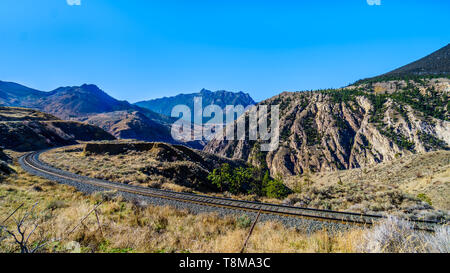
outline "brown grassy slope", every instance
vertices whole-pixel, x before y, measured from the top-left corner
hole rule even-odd
[[[206,192],[216,190],[207,179],[209,172],[218,167],[223,163],[228,163],[232,165],[239,165],[244,163],[212,155],[182,146],[163,143],[143,143],[148,149],[141,151],[133,151],[132,144],[114,144],[102,143],[100,144],[84,144],[89,146],[86,152],[82,152],[83,145],[57,149],[42,155],[42,159],[58,168],[92,177],[128,184],[184,191],[192,191],[193,189]],[[118,147],[127,146],[131,149],[123,153]]]
[[[0,184],[0,218],[4,219],[11,212],[21,204],[25,204],[16,216],[20,216],[38,201],[36,217],[41,223],[37,233],[31,237],[31,243],[39,238],[41,233],[50,239],[63,237],[63,239],[50,244],[42,252],[68,252],[72,251],[93,252],[239,252],[248,232],[250,221],[231,217],[221,218],[214,214],[192,215],[185,211],[176,210],[168,207],[142,207],[124,201],[120,198],[107,198],[108,194],[95,194],[91,196],[85,196],[71,187],[54,183],[47,180],[28,175],[18,168],[18,174],[11,176]],[[309,235],[305,234],[300,230],[285,227],[277,223],[258,223],[248,245],[247,252],[354,252],[364,231],[357,230],[332,236],[322,232]],[[103,233],[100,232],[95,215],[89,216],[81,227],[67,237],[63,236],[77,224],[100,200],[106,200],[99,208],[99,215]],[[10,238],[0,243],[0,252],[17,251]],[[13,222],[9,221],[8,226],[13,229]]]
[[[37,121],[54,120],[59,120],[59,119],[52,115],[41,112],[36,110],[17,107],[0,107],[0,121],[29,121],[33,120]]]
[[[19,218],[37,202],[36,212],[32,220],[39,222],[39,227],[30,240],[30,245],[43,238],[47,238],[51,242],[40,252],[194,252],[199,253],[222,252],[239,252],[250,228],[251,219],[244,215],[237,217],[219,217],[215,214],[192,215],[185,211],[164,207],[146,206],[126,201],[110,192],[96,194],[85,196],[73,188],[29,175],[15,165],[18,173],[9,176],[4,182],[0,183],[0,219],[4,219],[21,204],[25,205],[14,217]],[[372,229],[359,229],[331,234],[324,232],[309,234],[294,228],[287,228],[280,224],[272,222],[258,223],[247,245],[246,252],[256,253],[267,252],[321,252],[449,252],[448,239],[449,230],[444,228],[432,235],[414,233],[408,224],[394,219],[390,219]],[[0,252],[18,252],[17,247],[9,236],[4,240],[0,240]],[[95,215],[89,215],[73,233],[68,234],[88,213],[100,201],[104,202],[98,209],[101,229]],[[14,230],[14,220],[4,223],[9,230]],[[20,153],[9,152],[15,159]],[[31,230],[31,222],[26,222],[25,226]]]
[[[307,174],[300,176],[293,176],[286,180],[288,185],[298,193],[291,196],[291,202],[297,202],[304,205],[316,207],[323,207],[327,205],[334,209],[346,209],[354,211],[387,211],[402,210],[406,212],[413,210],[427,210],[428,205],[421,202],[427,202],[437,209],[450,210],[450,151],[437,151],[428,153],[412,155],[364,168],[340,171],[311,174]]]
[[[295,192],[283,201],[288,204],[323,209],[346,210],[358,212],[399,212],[424,217],[423,213],[431,219],[443,217],[448,217],[448,213],[440,212],[435,209],[448,210],[449,194],[448,174],[449,166],[448,160],[450,151],[440,151],[407,157],[368,168],[334,172],[307,174],[300,176],[284,177],[285,183]],[[85,156],[80,150],[66,149],[62,148],[43,154],[42,159],[54,166],[73,172],[93,177],[142,186],[157,187],[180,191],[192,191],[192,185],[178,184],[168,176],[164,176],[148,173],[149,166],[159,166],[163,168],[180,164],[195,164],[191,162],[180,161],[166,165],[158,155],[162,151],[156,150],[144,152],[130,152],[118,155],[93,155]],[[257,200],[256,196],[233,196],[233,198]],[[272,202],[275,200],[259,199],[259,201]],[[420,182],[429,180],[432,176],[432,182],[428,183]],[[430,202],[432,206],[423,201]]]
[[[0,145],[8,149],[13,149],[19,151],[23,151],[38,150],[58,146],[75,144],[79,140],[85,141],[94,140],[111,140],[115,138],[108,133],[97,127],[79,122],[59,120],[53,116],[35,110],[13,107],[0,107]]]

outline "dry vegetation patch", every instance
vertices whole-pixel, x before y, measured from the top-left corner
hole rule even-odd
[[[373,212],[402,212],[410,216],[414,215],[421,218],[436,219],[449,218],[450,200],[450,151],[437,151],[428,153],[413,155],[378,164],[363,168],[322,173],[307,174],[288,178],[287,183],[296,193],[292,195],[285,201],[294,205],[313,207],[326,209],[345,210],[368,213]]]
[[[205,214],[193,215],[186,211],[166,207],[146,206],[137,202],[129,202],[124,200],[114,192],[101,192],[86,196],[71,187],[29,175],[16,166],[17,174],[13,174],[0,183],[0,217],[2,221],[13,211],[23,203],[23,207],[13,216],[19,218],[37,203],[35,212],[25,224],[29,228],[36,223],[40,224],[37,230],[30,238],[30,246],[43,239],[48,243],[38,252],[213,252],[239,252],[248,233],[252,219],[246,215],[221,217],[216,214]],[[433,244],[433,248],[422,245],[408,245],[408,248],[395,249],[382,247],[384,242],[391,244],[394,237],[390,235],[379,241],[378,229],[369,230],[355,229],[350,231],[331,234],[324,232],[309,234],[295,228],[287,228],[280,223],[270,222],[259,222],[246,248],[246,252],[344,252],[371,251],[438,252],[449,251],[444,247],[449,238],[449,231],[443,228],[438,237],[422,236],[419,241],[429,244]],[[3,228],[0,237],[0,252],[15,252],[20,251],[12,238],[4,235]],[[10,220],[5,223],[5,227],[11,230],[15,228],[14,221]],[[98,213],[98,221],[92,210],[99,202]],[[87,216],[84,222],[79,221]],[[386,231],[386,227],[380,229]]]
[[[127,184],[137,185],[147,187],[161,188],[187,192],[194,190],[205,192],[212,192],[217,190],[207,178],[210,171],[224,163],[239,165],[244,163],[211,155],[182,146],[162,143],[145,143],[129,144],[123,143],[117,144],[107,143],[87,144],[57,149],[43,154],[40,159],[58,168],[82,175]]]
[[[32,235],[30,240],[31,244],[43,238],[50,242],[39,251],[45,252],[239,252],[248,233],[250,220],[246,221],[238,217],[220,217],[215,214],[207,214],[193,215],[188,212],[167,207],[143,206],[124,201],[121,197],[115,197],[112,191],[85,196],[73,188],[29,175],[19,169],[18,174],[10,176],[0,184],[0,213],[2,220],[23,203],[24,205],[15,216],[19,217],[37,203],[32,222],[39,221],[39,231]],[[347,252],[353,251],[354,243],[340,241],[339,236],[354,236],[361,231],[354,231],[333,237],[323,232],[309,235],[293,228],[287,228],[278,223],[268,222],[258,224],[248,245],[247,252],[328,252],[332,251]],[[0,252],[14,252],[19,250],[10,237],[5,237],[0,243]],[[98,207],[100,227],[94,214],[89,215],[76,230],[68,234],[79,222],[84,217],[101,201],[104,202]],[[15,223],[9,220],[6,225],[13,229]]]

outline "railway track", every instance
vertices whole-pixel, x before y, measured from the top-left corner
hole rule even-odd
[[[83,176],[75,174],[55,168],[39,160],[40,154],[46,151],[28,153],[20,158],[19,162],[25,170],[35,175],[59,182],[63,181],[73,184],[79,183],[83,185],[89,185],[98,188],[117,191],[127,193],[153,198],[160,198],[179,202],[195,204],[203,206],[258,213],[260,210],[262,214],[271,215],[277,215],[283,217],[292,217],[299,218],[327,223],[336,223],[346,225],[371,226],[385,216],[326,210],[297,207],[231,199],[187,193],[181,193],[158,189],[146,188],[102,180]],[[415,229],[429,231],[433,231],[436,225],[443,224],[438,222],[415,219],[410,219],[413,224]]]

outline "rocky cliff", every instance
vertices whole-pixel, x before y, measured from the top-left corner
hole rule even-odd
[[[266,153],[260,151],[261,141],[233,141],[214,139],[205,147],[204,151],[234,158],[244,159],[255,165],[266,165],[270,170],[272,175],[293,175],[311,172],[354,168],[393,159],[404,155],[442,149],[448,149],[450,144],[450,129],[449,102],[450,78],[436,78],[432,76],[401,78],[389,81],[374,81],[362,82],[342,89],[307,92],[286,92],[260,103],[264,105],[280,105],[280,145],[275,151]]]

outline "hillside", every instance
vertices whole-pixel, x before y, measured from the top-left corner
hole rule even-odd
[[[75,121],[63,121],[51,115],[34,110],[22,108],[10,107],[0,107],[0,142],[2,147],[6,149],[11,149],[19,151],[25,151],[38,150],[58,146],[75,144],[78,140],[82,141],[101,140],[111,140],[115,137],[95,126],[90,125]]]
[[[286,200],[289,204],[309,207],[328,208],[361,212],[402,210],[409,215],[415,211],[421,217],[426,210],[433,208],[447,211],[447,218],[450,218],[450,201],[448,197],[450,193],[450,151],[437,151],[428,153],[416,154],[357,169],[304,174],[300,176],[293,176],[286,179],[286,183],[296,192]],[[437,216],[440,212],[434,211],[429,217]],[[416,202],[420,200],[424,203]]]
[[[33,103],[37,100],[41,98],[46,96],[48,94],[45,92],[39,91],[16,83],[0,81],[0,105],[7,106],[22,106]]]
[[[411,75],[429,75],[450,74],[450,43],[444,47],[421,59],[392,71],[383,75],[387,76]]]
[[[109,132],[117,138],[122,139],[134,139],[148,141],[158,141],[173,142],[170,131],[170,127],[157,122],[149,118],[140,111],[125,110],[123,111],[118,111],[96,114],[83,119],[84,122],[97,126]]]
[[[4,152],[2,148],[0,146],[0,161],[8,161],[9,159],[9,158]]]
[[[406,81],[402,80],[375,83],[364,83],[337,90],[323,90],[312,92],[286,92],[262,102],[261,104],[280,105],[280,146],[276,151],[262,154],[259,150],[261,142],[249,141],[231,141],[214,139],[205,147],[204,151],[234,158],[244,159],[256,165],[267,165],[273,175],[281,174],[285,176],[301,174],[309,171],[315,172],[355,168],[385,161],[410,154],[443,149],[448,149],[450,142],[450,127],[449,104],[450,78],[425,78]]]
[[[49,92],[38,91],[15,83],[7,82],[0,82],[0,103],[5,106],[13,106],[30,108],[34,108],[56,116],[63,119],[79,118],[90,114],[120,110],[131,108],[127,102],[118,101],[111,97],[94,85],[87,85],[68,87],[61,87]]]
[[[406,65],[387,73],[374,77],[361,80],[355,84],[381,82],[385,81],[415,79],[417,80],[423,78],[431,78],[448,77],[450,74],[450,43],[448,45],[440,49],[425,57]]]
[[[235,93],[222,90],[213,92],[213,91],[202,89],[199,93],[183,94],[171,97],[166,97],[152,100],[137,102],[135,105],[142,107],[167,116],[171,116],[172,109],[177,105],[187,105],[191,109],[191,113],[194,113],[194,97],[202,97],[202,107],[204,108],[209,105],[214,104],[220,106],[223,110],[228,105],[241,105],[245,107],[255,104],[254,100],[249,96],[251,95],[241,92]],[[192,118],[188,121],[194,122]],[[206,122],[209,118],[205,120]]]

